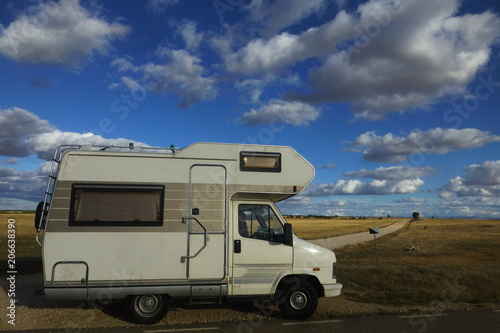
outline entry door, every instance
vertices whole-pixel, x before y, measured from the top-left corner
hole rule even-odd
[[[232,230],[234,240],[233,249],[233,284],[232,295],[270,295],[273,283],[279,275],[292,268],[293,256],[293,246],[284,245],[283,221],[275,206],[269,202],[252,202],[238,201],[232,203]]]
[[[190,170],[189,205],[188,217],[185,221],[188,229],[187,268],[186,277],[191,280],[223,280],[226,276],[226,252],[225,241],[226,219],[226,181],[227,175],[225,167],[218,165],[198,165],[192,165]]]

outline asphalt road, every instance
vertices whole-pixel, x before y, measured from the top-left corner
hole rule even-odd
[[[495,333],[500,332],[500,310],[494,311],[480,311],[457,312],[447,313],[417,313],[410,315],[383,315],[360,317],[341,318],[326,320],[293,321],[267,320],[230,322],[190,325],[162,326],[139,326],[91,329],[75,329],[16,331],[30,333],[95,333],[99,332],[112,333],[158,333],[181,332],[225,332],[248,333],[320,333],[331,332],[342,333],[346,332],[353,333],[367,332],[374,333],[380,332],[389,333],[443,333],[447,332],[460,333],[480,332],[485,333]]]

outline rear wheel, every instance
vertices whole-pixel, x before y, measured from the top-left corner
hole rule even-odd
[[[162,295],[135,295],[129,297],[127,301],[127,309],[129,314],[135,322],[142,324],[152,324],[156,323],[160,321],[165,317],[168,312],[169,308],[169,300],[168,296]]]
[[[303,280],[296,284],[283,284],[280,289],[281,299],[278,303],[278,305],[284,317],[288,319],[307,319],[313,315],[318,305],[318,298],[316,290],[309,282]]]

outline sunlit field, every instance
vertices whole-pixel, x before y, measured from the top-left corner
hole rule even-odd
[[[0,276],[5,276],[7,269],[7,245],[8,223],[9,219],[15,220],[15,250],[16,268],[19,274],[27,274],[41,271],[41,248],[35,240],[36,235],[36,231],[34,227],[34,214],[10,213],[1,213],[0,218]]]
[[[376,268],[373,242],[351,246],[337,250],[339,278],[345,287],[344,294],[357,301],[391,304],[418,304],[431,305],[441,302],[496,303],[500,302],[500,221],[494,220],[427,219],[409,223],[407,227],[378,240],[379,269]]]
[[[307,240],[327,238],[366,231],[367,233],[369,228],[379,227],[380,228],[388,226],[401,220],[396,218],[337,218],[325,219],[303,218],[288,218],[287,221],[292,224],[294,232],[300,237]]]

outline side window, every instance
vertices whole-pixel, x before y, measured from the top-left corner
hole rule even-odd
[[[156,185],[145,186],[129,185],[74,184],[72,190],[69,223],[70,226],[161,226],[163,223],[163,209],[164,187]]]
[[[240,171],[270,172],[280,173],[282,169],[281,164],[281,153],[263,152],[240,152]]]
[[[272,209],[270,205],[262,205],[240,204],[238,208],[238,227],[240,236],[247,238],[257,239],[275,242],[284,242],[284,236],[283,227],[280,221]]]

